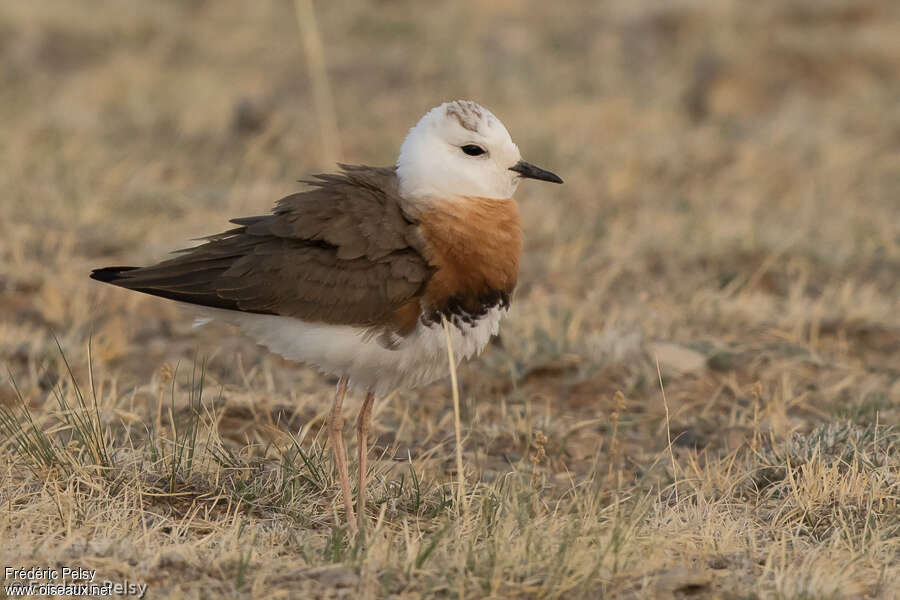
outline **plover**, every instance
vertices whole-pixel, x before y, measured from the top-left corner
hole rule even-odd
[[[560,177],[524,161],[505,127],[491,112],[472,101],[451,101],[429,110],[407,134],[394,168],[340,165],[340,173],[320,175],[306,182],[311,188],[279,200],[271,214],[231,220],[238,227],[207,237],[201,245],[179,251],[177,257],[146,267],[105,267],[91,272],[95,280],[192,305],[204,319],[218,319],[234,325],[266,347],[288,359],[308,364],[339,378],[328,425],[348,524],[356,530],[342,431],[342,404],[348,385],[366,392],[357,422],[359,443],[358,512],[365,517],[367,436],[374,398],[397,388],[413,388],[446,375],[449,369],[442,319],[448,322],[457,361],[477,355],[497,331],[516,283],[522,244],[519,213],[513,195],[523,177],[562,184]]]

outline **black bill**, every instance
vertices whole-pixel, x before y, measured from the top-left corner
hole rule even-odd
[[[532,164],[522,160],[521,160],[509,169],[516,172],[524,178],[528,178],[546,181],[555,183],[562,184],[563,180],[557,175],[549,171],[540,168]]]

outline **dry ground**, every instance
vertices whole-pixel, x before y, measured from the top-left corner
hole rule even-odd
[[[519,193],[528,242],[514,306],[498,345],[460,370],[468,501],[454,504],[453,423],[448,382],[390,396],[375,406],[370,528],[362,540],[334,528],[340,510],[332,463],[320,444],[333,381],[267,353],[222,325],[192,329],[189,317],[168,303],[90,282],[91,266],[146,263],[226,225],[226,217],[262,213],[309,172],[328,168],[294,6],[285,2],[46,2],[0,4],[0,360],[12,376],[0,385],[0,565],[98,568],[98,578],[148,583],[150,597],[577,597],[816,598],[900,597],[900,58],[900,3],[890,0],[603,2],[319,2],[319,21],[345,161],[391,165],[406,130],[428,108],[446,99],[468,96],[501,116],[528,159],[561,173],[566,186],[524,184]]]

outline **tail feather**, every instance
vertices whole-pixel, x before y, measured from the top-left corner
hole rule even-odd
[[[170,283],[163,279],[149,280],[140,278],[147,270],[141,267],[125,266],[112,266],[93,270],[90,275],[91,279],[139,292],[186,303],[228,310],[243,311],[236,300],[223,298],[217,295],[214,290],[203,291],[193,290],[182,290],[165,284]],[[266,310],[247,311],[263,314],[274,314]],[[135,271],[141,271],[141,273],[130,273]]]
[[[92,270],[89,278],[106,283],[114,283],[123,278],[122,273],[138,269],[140,267],[126,266],[111,266]]]

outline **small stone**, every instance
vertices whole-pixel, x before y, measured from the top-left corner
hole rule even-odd
[[[742,355],[738,353],[728,352],[718,352],[710,356],[707,361],[707,365],[711,370],[719,372],[726,372],[734,370],[742,363]]]
[[[703,354],[692,349],[677,344],[664,342],[650,343],[650,355],[658,361],[663,375],[680,375],[705,370],[707,359]]]
[[[713,577],[711,571],[685,568],[675,568],[658,572],[655,576],[653,586],[657,592],[664,594],[672,594],[668,597],[688,597],[707,592],[711,586]]]

